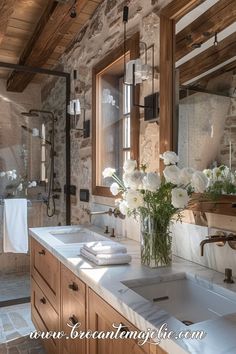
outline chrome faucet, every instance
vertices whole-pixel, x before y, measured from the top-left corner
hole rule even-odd
[[[231,233],[227,234],[226,232],[217,232],[216,235],[211,235],[209,236],[200,243],[201,252],[201,256],[205,255],[204,254],[204,248],[205,244],[210,243],[218,243],[219,246],[224,246],[226,242],[229,242],[230,247],[234,249],[236,248],[232,247],[234,242],[236,241],[236,234]]]

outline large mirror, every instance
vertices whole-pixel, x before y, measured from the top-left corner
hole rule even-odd
[[[236,4],[231,1],[227,2],[221,1],[206,1],[183,17],[176,25],[176,47],[175,54],[176,80],[178,96],[177,104],[178,114],[178,152],[180,159],[180,167],[188,166],[199,170],[210,169],[221,165],[225,165],[234,170],[236,169],[236,44],[236,24],[235,20]]]

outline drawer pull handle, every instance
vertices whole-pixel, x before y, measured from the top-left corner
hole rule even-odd
[[[40,299],[40,301],[42,304],[46,304],[46,299],[44,297]]]
[[[45,250],[41,250],[43,251],[39,251],[38,254],[41,255],[45,255]]]
[[[125,332],[125,333],[129,332],[129,328],[125,325],[122,323],[119,324],[122,326],[122,327],[120,331],[122,332],[120,333]]]
[[[73,326],[74,326],[79,323],[79,321],[75,315],[74,315],[70,317],[69,318],[69,323]]]
[[[78,285],[74,282],[73,283],[68,285],[69,289],[73,290],[74,291],[78,291],[79,289]]]

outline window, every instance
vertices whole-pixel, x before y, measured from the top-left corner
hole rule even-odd
[[[138,159],[139,127],[139,117],[137,108],[132,106],[131,98],[132,94],[132,87],[124,84],[124,62],[123,45],[110,54],[97,65],[93,71],[93,177],[93,194],[107,196],[111,196],[109,189],[113,179],[104,179],[101,172],[107,167],[112,167],[116,169],[118,175],[122,178],[122,174],[124,161],[131,158]],[[139,37],[137,34],[131,39],[127,41],[127,46],[126,61],[137,58],[139,54]]]

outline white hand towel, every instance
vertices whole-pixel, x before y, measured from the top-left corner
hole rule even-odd
[[[3,248],[4,252],[21,253],[28,253],[28,237],[27,214],[27,199],[4,199],[4,216],[3,239]]]
[[[95,242],[89,242],[83,245],[83,248],[96,256],[96,255],[101,254],[106,254],[123,253],[127,253],[127,251],[126,247],[116,242],[110,241],[99,241]]]
[[[130,263],[132,259],[130,255],[125,253],[109,254],[105,254],[101,255],[101,254],[96,256],[91,253],[87,251],[82,247],[80,251],[81,255],[90,261],[96,264],[97,265],[112,265],[125,264]]]

